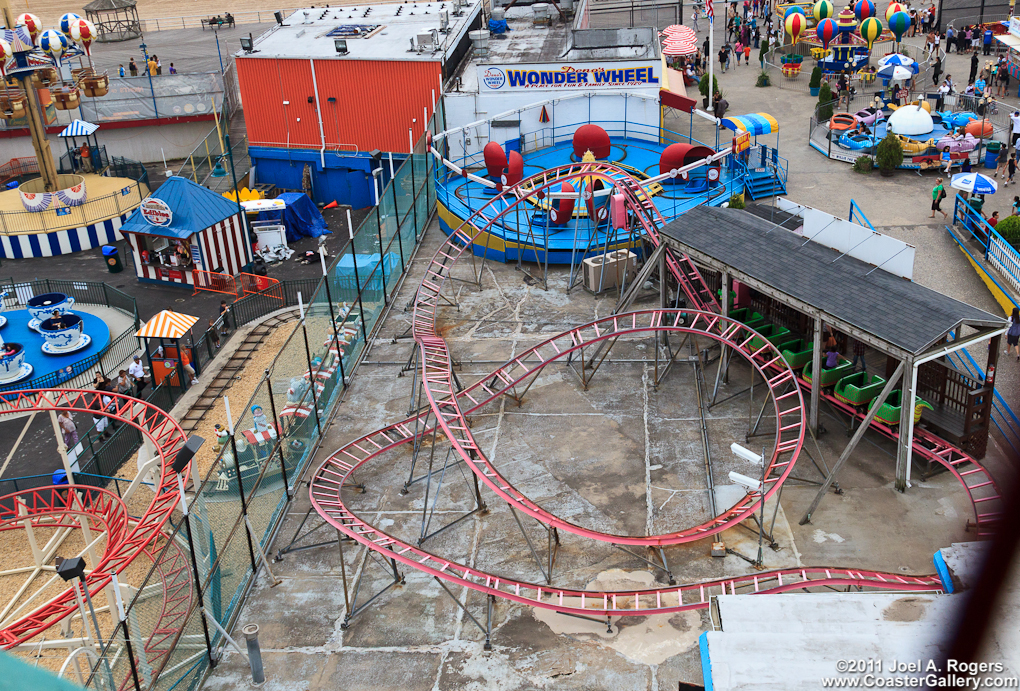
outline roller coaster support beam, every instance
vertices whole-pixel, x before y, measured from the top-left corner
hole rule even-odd
[[[905,363],[901,361],[894,373],[888,380],[881,392],[873,403],[870,410],[858,427],[854,435],[844,449],[841,455],[823,482],[810,506],[801,520],[800,525],[807,524],[831,485],[832,485],[838,472],[848,459],[870,426],[879,408],[897,384],[898,380],[905,370]],[[817,385],[822,379],[818,375],[812,388],[812,394],[821,387]],[[911,416],[913,415],[913,406],[903,405],[902,409],[908,409]],[[901,439],[906,435],[900,435]],[[909,371],[905,376],[909,376]]]

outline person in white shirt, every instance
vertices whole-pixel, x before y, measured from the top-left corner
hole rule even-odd
[[[692,19],[694,31],[700,31],[698,20],[698,11],[696,7],[692,14]]]
[[[1010,117],[1011,125],[1011,136],[1010,145],[1011,147],[1015,146],[1018,138],[1020,138],[1020,110],[1014,111]]]
[[[145,369],[141,361],[141,355],[134,355],[132,364],[128,367],[128,373],[134,382],[136,390],[136,397],[141,397],[142,390],[147,386],[147,382],[145,378]]]

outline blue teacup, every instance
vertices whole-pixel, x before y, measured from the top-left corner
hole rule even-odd
[[[23,367],[26,355],[23,346],[19,343],[9,342],[0,347],[0,382],[4,382],[20,378],[23,374]],[[11,352],[6,354],[9,349]]]
[[[50,318],[55,310],[61,314],[70,311],[75,303],[75,298],[61,293],[47,293],[31,297],[27,303],[27,308],[31,315],[33,320],[37,323]]]
[[[46,319],[39,325],[39,330],[50,349],[57,352],[69,350],[76,348],[82,340],[84,323],[80,316],[68,313],[64,313],[58,319],[52,318]]]

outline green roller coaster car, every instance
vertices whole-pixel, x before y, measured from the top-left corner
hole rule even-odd
[[[781,344],[779,347],[782,355],[792,369],[800,369],[812,360],[813,347],[811,342],[803,339],[794,339]]]
[[[745,323],[750,320],[763,320],[763,316],[759,313],[751,311],[749,308],[739,308],[729,312],[729,318],[742,323]]]
[[[841,357],[836,368],[826,369],[823,366],[820,384],[822,388],[834,386],[840,379],[853,373],[853,365],[851,361]],[[803,372],[804,379],[809,383],[813,383],[812,366],[813,363],[809,361],[805,366]]]
[[[876,375],[869,376],[864,372],[859,372],[840,379],[835,388],[834,394],[837,399],[843,402],[856,407],[867,405],[879,394],[886,383],[885,379]]]
[[[883,423],[887,425],[894,426],[899,424],[902,405],[902,390],[898,389],[891,392],[875,414],[875,420]],[[932,410],[932,406],[916,395],[914,401],[914,422],[916,423],[920,420],[923,408],[927,407]],[[875,400],[873,399],[869,405],[869,410],[874,406]]]
[[[760,335],[765,337],[765,339],[754,337],[751,342],[750,346],[752,350],[757,350],[763,347],[766,340],[775,345],[790,336],[790,330],[784,327],[768,324],[766,324],[756,329],[755,329]]]

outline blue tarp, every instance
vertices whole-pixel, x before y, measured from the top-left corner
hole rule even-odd
[[[284,211],[264,211],[259,213],[258,220],[265,220],[282,221],[286,228],[287,242],[293,242],[305,237],[319,237],[324,234],[330,234],[322,214],[308,196],[302,193],[283,193],[277,197],[287,205]]]
[[[337,263],[336,273],[340,289],[351,291],[356,294],[358,285],[355,279],[355,267],[357,271],[357,277],[365,290],[382,290],[384,277],[387,288],[393,285],[392,281],[399,277],[402,270],[400,255],[391,252],[386,254],[383,263],[383,271],[379,271],[380,254],[344,254]]]

